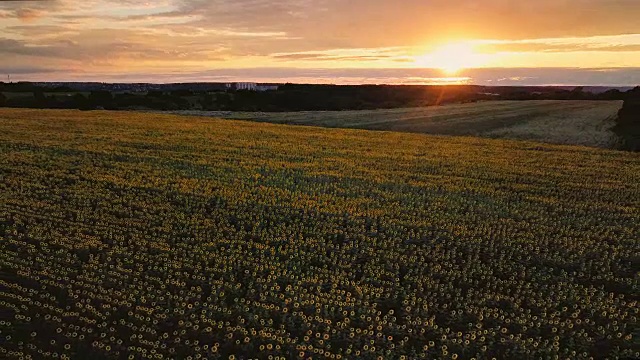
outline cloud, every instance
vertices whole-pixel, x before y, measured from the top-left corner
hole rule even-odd
[[[320,61],[324,62],[331,61],[361,62],[384,61],[395,61],[402,62],[407,60],[407,48],[401,47],[391,47],[389,48],[362,48],[340,49],[330,49],[322,51],[312,51],[300,52],[280,53],[270,54],[271,58],[283,61]]]
[[[51,10],[59,9],[64,2],[69,0],[0,0],[0,19],[9,19],[14,18],[27,23],[33,22],[49,15]]]
[[[197,74],[200,69],[260,68],[264,67],[305,68],[415,68],[414,58],[426,54],[439,44],[461,38],[473,42],[479,51],[495,56],[496,61],[486,66],[517,67],[630,67],[640,63],[640,34],[640,23],[636,20],[640,12],[640,0],[540,0],[534,1],[486,0],[403,0],[400,5],[387,0],[180,0],[98,0],[0,1],[0,66],[49,64],[74,74],[114,74],[118,72],[148,74]],[[408,80],[434,77],[407,73]],[[504,76],[493,79],[506,79],[525,78],[521,75]],[[396,79],[396,75],[384,75],[380,78]]]
[[[46,76],[52,74],[56,74],[60,69],[42,67],[34,66],[6,66],[8,67],[3,67],[3,71],[7,73],[12,75],[29,76],[34,76],[39,77]]]
[[[367,55],[339,56],[341,55],[327,55],[323,53],[304,53],[298,54],[294,53],[292,54],[283,54],[273,55],[272,57],[277,59],[286,60],[299,60],[322,61],[355,61],[359,62],[368,61],[395,60],[395,58],[389,56]]]
[[[486,45],[478,47],[479,51],[492,53],[499,52],[546,52],[551,53],[574,52],[640,52],[640,44],[620,45],[604,45],[606,44],[592,46],[581,44],[564,45],[540,43],[517,43],[513,44],[507,43],[502,44]]]
[[[481,40],[476,42],[478,50],[486,52],[570,52],[597,51],[612,51],[616,52],[635,51],[640,51],[640,34],[622,34],[624,35],[606,36],[576,37],[549,38],[518,40]]]
[[[51,1],[0,1],[0,10],[23,8],[40,11],[40,19],[46,11],[49,20],[70,20],[70,16],[81,21],[108,19],[119,26],[129,23],[137,26],[147,23],[180,22],[203,28],[220,28],[240,32],[284,32],[293,37],[303,37],[311,41],[332,46],[384,46],[417,45],[430,42],[434,37],[445,38],[465,37],[484,38],[532,38],[548,36],[556,37],[572,35],[587,36],[603,34],[640,33],[640,23],[636,20],[640,10],[640,0],[551,0],[525,1],[497,0],[403,0],[401,4],[392,4],[387,0],[236,0],[158,0],[151,2],[131,0],[55,0]],[[25,19],[33,19],[35,14],[27,12]]]
[[[0,52],[3,56],[14,55],[20,55],[42,57],[56,57],[60,56],[63,52],[58,48],[54,46],[32,46],[28,45],[23,42],[17,40],[0,38]]]
[[[242,81],[357,84],[443,84],[457,82],[485,85],[515,86],[532,85],[542,86],[547,85],[585,86],[597,85],[634,87],[640,82],[640,68],[620,69],[588,69],[554,68],[537,69],[532,68],[494,69],[480,69],[470,70],[452,78],[443,76],[437,70],[421,69],[337,69],[319,68],[307,69],[285,68],[221,69],[175,72],[170,71],[146,73],[142,72],[131,73],[112,71],[89,71],[79,67],[72,72],[68,70],[63,71],[50,65],[49,67],[19,68],[8,68],[12,74],[21,75],[12,77],[17,81],[24,80],[44,81],[100,81],[123,82],[151,82],[195,82],[200,81],[223,82]]]
[[[44,12],[40,10],[29,8],[24,8],[22,9],[16,10],[16,16],[22,21],[27,22],[31,22],[36,20],[44,15]]]

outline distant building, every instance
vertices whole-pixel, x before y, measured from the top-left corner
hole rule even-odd
[[[256,91],[257,89],[257,84],[255,83],[245,82],[235,83],[235,89],[238,90],[243,90]]]
[[[279,87],[278,85],[259,85],[256,87],[256,91],[277,91]]]
[[[226,86],[227,89],[243,90],[252,91],[257,91],[261,92],[266,91],[274,91],[278,90],[279,86],[277,85],[258,85],[257,83],[247,82],[239,82],[235,83],[227,83]]]

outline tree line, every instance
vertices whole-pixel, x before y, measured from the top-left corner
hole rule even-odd
[[[627,93],[623,105],[618,114],[617,125],[614,129],[619,136],[623,139],[623,145],[625,149],[633,151],[640,151],[640,85]]]
[[[95,109],[122,110],[194,110],[217,111],[262,111],[269,112],[292,111],[367,110],[373,109],[430,106],[451,103],[458,103],[491,100],[623,100],[627,94],[615,89],[596,94],[586,91],[582,88],[569,89],[554,87],[491,87],[467,85],[431,86],[362,85],[354,86],[322,85],[302,85],[288,84],[280,86],[278,90],[261,92],[240,90],[210,91],[181,90],[163,91],[158,90],[143,92],[120,92],[105,90],[98,90],[83,92],[68,87],[46,88],[31,84],[0,84],[0,106],[30,108],[60,108],[90,110]]]

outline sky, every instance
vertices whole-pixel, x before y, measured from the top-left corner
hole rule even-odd
[[[469,83],[489,85],[603,85],[634,86],[640,83],[640,0],[214,0],[72,0],[10,1],[0,0],[0,73],[10,74],[15,81],[191,82],[228,81],[331,83],[347,84],[368,83],[419,84],[430,83]]]

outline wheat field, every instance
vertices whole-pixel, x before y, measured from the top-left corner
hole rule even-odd
[[[546,101],[495,101],[416,108],[390,109],[351,111],[317,111],[282,113],[248,112],[226,112],[178,111],[177,114],[248,120],[263,122],[327,127],[393,131],[442,135],[471,136],[537,141],[558,144],[591,146],[603,148],[616,148],[620,141],[610,129],[615,126],[615,118],[622,105],[622,101]]]

